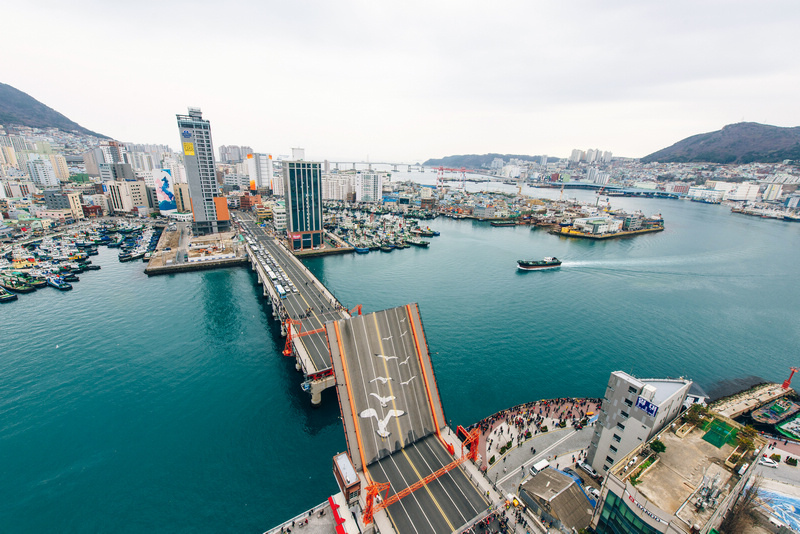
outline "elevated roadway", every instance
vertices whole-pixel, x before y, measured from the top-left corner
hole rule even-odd
[[[259,226],[249,214],[237,214],[234,218],[244,239],[252,267],[256,272],[263,287],[263,294],[270,299],[275,318],[281,321],[282,334],[290,336],[291,356],[295,357],[297,369],[304,373],[303,389],[311,395],[312,405],[321,402],[321,392],[334,384],[333,372],[327,338],[324,329],[325,322],[349,317],[349,313],[337,302],[335,298],[293,254],[285,248],[281,242]]]

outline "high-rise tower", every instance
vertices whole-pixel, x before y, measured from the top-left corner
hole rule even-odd
[[[219,189],[216,180],[216,173],[213,148],[209,121],[202,118],[202,111],[198,108],[188,108],[188,115],[176,115],[180,135],[193,218],[193,234],[202,235],[230,230],[230,219],[226,199],[218,195]]]
[[[323,243],[323,234],[321,180],[321,164],[317,162],[295,161],[284,161],[283,165],[287,220],[287,230],[293,250],[307,249],[319,246]]]

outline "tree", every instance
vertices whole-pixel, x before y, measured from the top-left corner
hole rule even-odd
[[[658,454],[662,453],[666,450],[666,446],[660,440],[656,439],[650,445],[651,450],[655,453]]]

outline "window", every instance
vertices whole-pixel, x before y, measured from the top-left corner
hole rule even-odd
[[[613,440],[618,443],[621,441],[621,437],[619,435],[615,434],[613,436]]]
[[[629,416],[629,414],[627,412],[623,411],[621,411],[620,414],[623,418],[627,419]]]
[[[612,453],[617,453],[618,451],[618,450],[615,446],[611,445],[610,444],[609,449]]]
[[[608,464],[612,464],[614,463],[614,459],[609,456],[606,457],[606,462],[610,463]]]
[[[629,399],[626,398],[624,401],[627,406],[630,407],[633,405],[633,402]]]
[[[625,426],[621,423],[617,423],[616,427],[622,430],[626,429],[625,428]]]
[[[628,392],[634,394],[636,394],[638,391],[638,389],[631,386],[628,388]]]

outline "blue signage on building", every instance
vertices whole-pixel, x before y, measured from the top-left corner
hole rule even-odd
[[[191,137],[191,132],[187,130],[185,130],[182,132],[182,136],[187,139]]]
[[[649,416],[654,417],[656,416],[658,410],[658,406],[652,403],[640,396],[639,396],[636,403],[636,407],[646,412]]]

